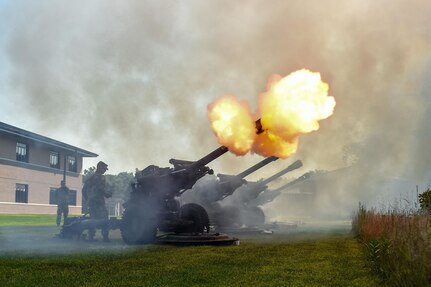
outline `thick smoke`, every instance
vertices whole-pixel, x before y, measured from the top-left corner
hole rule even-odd
[[[430,182],[430,135],[431,29],[431,4],[427,1],[333,1],[273,1],[269,3],[262,1],[213,1],[164,2],[156,1],[50,1],[27,3],[13,1],[2,5],[1,18],[4,34],[0,39],[6,70],[1,72],[1,120],[96,152],[109,164],[112,171],[131,171],[152,164],[167,165],[169,157],[197,159],[218,146],[207,121],[206,105],[221,95],[234,94],[253,103],[263,90],[268,76],[273,73],[285,75],[302,68],[320,72],[337,102],[334,116],[321,122],[320,130],[301,138],[296,157],[305,163],[299,174],[314,169],[334,170],[352,164],[345,160],[353,158],[360,164],[347,189],[340,190],[349,207],[377,192],[383,178],[397,178],[424,185]],[[257,155],[238,158],[230,154],[212,164],[216,172],[235,173],[258,161]],[[280,161],[255,176],[262,179],[283,167]]]

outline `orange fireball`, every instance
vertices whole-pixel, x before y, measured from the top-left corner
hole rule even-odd
[[[238,155],[244,155],[251,149],[256,135],[254,122],[252,118],[249,106],[245,101],[240,102],[233,96],[227,95],[220,98],[208,106],[209,112],[208,116],[211,123],[212,127],[218,138],[219,143],[229,148],[230,151]]]
[[[248,104],[244,102],[238,102],[234,96],[224,96],[209,105],[209,118],[220,143],[228,147],[230,151],[242,156],[250,150],[264,156],[275,156],[286,158],[297,151],[300,134],[308,133],[319,129],[319,121],[332,115],[336,103],[333,97],[328,96],[329,85],[321,81],[320,74],[303,69],[295,72],[283,78],[278,75],[271,76],[268,82],[267,91],[260,95],[258,112],[261,116],[262,133],[256,135],[255,125]]]

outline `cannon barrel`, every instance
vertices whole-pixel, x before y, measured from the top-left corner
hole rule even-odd
[[[247,169],[237,175],[230,175],[218,174],[220,181],[217,187],[218,193],[218,197],[214,198],[214,202],[220,200],[232,194],[237,188],[248,182],[243,179],[247,176],[261,168],[274,161],[278,160],[278,157],[272,156],[262,160],[258,163]]]
[[[261,182],[262,185],[266,185],[272,181],[289,172],[299,168],[303,166],[302,161],[298,160],[297,160],[286,168],[270,177],[266,179]]]
[[[268,190],[268,189],[259,194],[259,196],[255,199],[253,200],[248,204],[256,206],[263,205],[272,201],[277,197],[282,194],[282,191],[287,190],[292,187],[298,183],[307,179],[311,177],[311,174],[312,173],[308,172],[294,180],[276,189],[272,190]]]
[[[298,183],[307,179],[311,177],[311,173],[309,172],[306,173],[294,180],[278,188],[273,190],[275,192],[280,192],[289,188]]]
[[[213,151],[187,167],[189,169],[195,169],[200,166],[204,166],[222,155],[228,151],[228,148],[224,146],[220,146],[220,147],[216,149]],[[255,121],[256,134],[260,134],[264,131],[260,119],[259,119]]]
[[[267,184],[285,174],[302,166],[302,163],[299,159],[286,168],[270,177],[262,181],[254,182],[249,182],[244,188],[244,189],[239,192],[239,190],[225,196],[224,198],[229,196],[233,196],[237,198],[241,198],[241,201],[246,204],[259,196],[263,191],[267,189]]]
[[[228,150],[228,148],[224,146],[220,146],[220,147],[211,152],[197,161],[194,162],[186,168],[191,170],[199,168],[201,166],[205,166],[212,161],[216,159],[227,152]]]
[[[278,157],[272,156],[267,158],[266,158],[253,166],[236,175],[237,177],[242,178],[246,177],[247,176],[261,168],[266,165],[274,161],[278,160]]]
[[[259,196],[252,200],[247,204],[250,206],[258,206],[263,205],[267,203],[271,202],[277,197],[282,194],[281,192],[276,190],[271,190],[267,189],[260,193]]]

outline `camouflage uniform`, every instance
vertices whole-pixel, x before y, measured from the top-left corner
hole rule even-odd
[[[105,179],[104,175],[97,172],[89,178],[86,182],[83,189],[83,196],[87,204],[90,214],[90,218],[95,219],[108,219],[108,213],[107,209],[105,205],[105,197],[109,197],[112,195],[107,192],[106,187]],[[104,240],[108,240],[109,231],[108,227],[104,227],[101,231]],[[89,235],[90,239],[93,239],[96,232],[95,228],[89,228]]]
[[[69,195],[69,188],[64,185],[61,186],[61,187],[57,189],[56,194],[57,192],[57,218],[56,222],[57,226],[59,226],[61,222],[61,217],[63,213],[63,223],[65,223],[66,219],[68,216],[69,209],[68,205]]]

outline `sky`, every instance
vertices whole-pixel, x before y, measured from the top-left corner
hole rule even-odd
[[[303,67],[321,73],[322,79],[330,85],[329,95],[335,98],[337,105],[333,116],[321,122],[320,130],[301,137],[298,152],[289,159],[277,162],[256,174],[258,178],[268,176],[298,159],[303,160],[304,166],[298,174],[311,170],[334,170],[360,162],[367,173],[358,180],[357,185],[370,180],[370,173],[376,178],[392,178],[419,184],[423,187],[431,183],[431,128],[431,3],[427,1],[371,1],[317,1],[281,0],[269,1],[101,1],[13,1],[1,0],[0,8],[0,121],[74,145],[99,154],[98,158],[84,160],[84,168],[95,165],[99,159],[108,163],[111,173],[141,169],[151,164],[167,166],[170,158],[196,160],[219,146],[207,118],[207,105],[218,97],[229,94],[248,101],[256,110],[258,95],[264,91],[268,77],[275,73],[285,76]],[[211,166],[219,173],[237,173],[260,160],[260,156],[249,154],[241,158],[231,154],[218,159]]]

